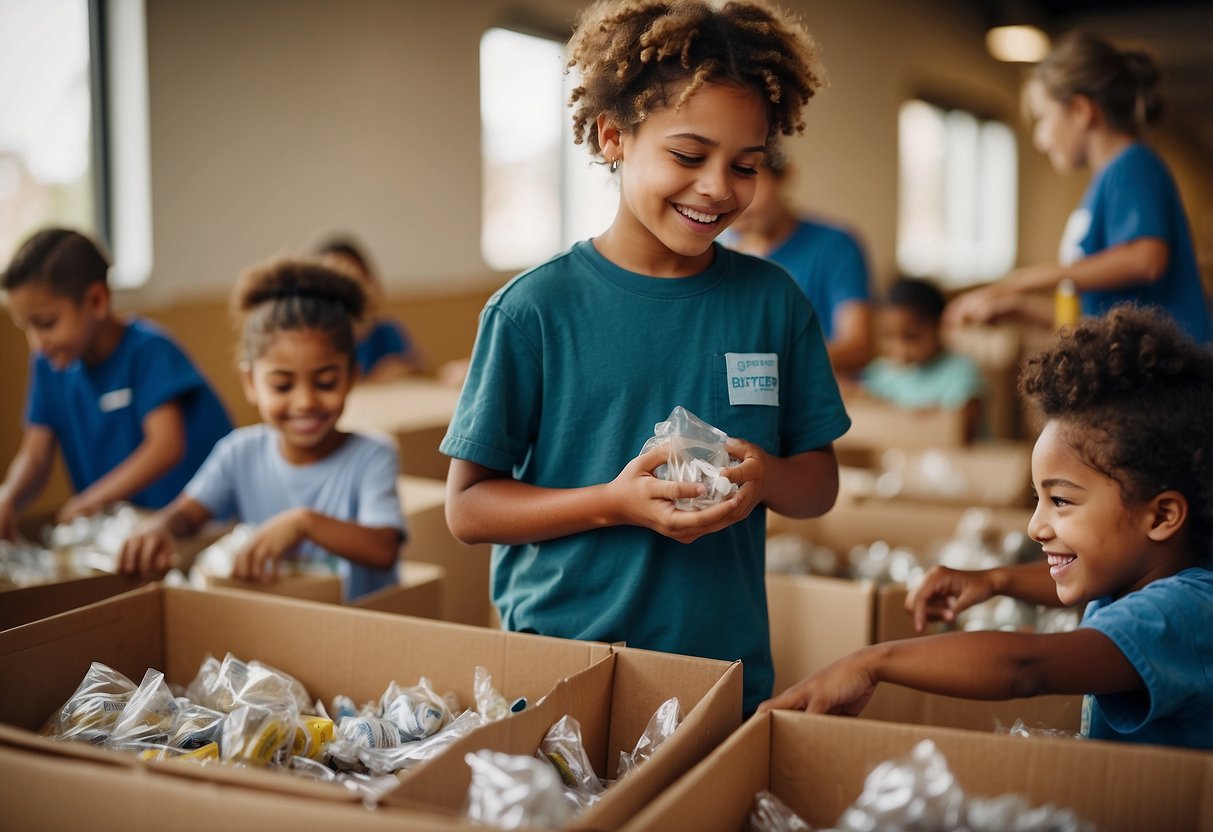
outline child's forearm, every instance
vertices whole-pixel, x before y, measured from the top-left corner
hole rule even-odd
[[[54,433],[48,428],[31,424],[26,430],[18,451],[9,466],[4,481],[0,485],[0,502],[6,502],[17,512],[40,494],[44,488],[51,472],[55,447]]]
[[[838,467],[832,446],[784,458],[769,455],[765,474],[763,502],[766,506],[780,514],[794,518],[816,517],[830,510],[836,501],[839,483]]]
[[[144,421],[144,439],[128,457],[78,495],[94,507],[129,498],[150,485],[174,467],[184,457],[186,442],[184,423],[179,406],[174,402],[155,409]]]
[[[401,541],[400,530],[389,527],[368,527],[353,522],[343,521],[315,511],[305,509],[300,511],[299,518],[301,536],[311,541],[320,547],[353,562],[372,567],[383,568],[392,566],[398,560]]]
[[[938,694],[973,699],[1006,699],[1048,694],[1076,694],[1111,689],[1126,689],[1134,685],[1135,674],[1124,676],[1127,662],[1105,636],[1092,630],[1047,635],[996,631],[952,633],[879,643],[863,649],[861,659],[876,680]]]
[[[459,540],[467,544],[486,543],[521,544],[548,540],[614,524],[615,520],[610,515],[604,485],[565,489],[542,488],[507,478],[492,478],[479,481],[454,494],[449,487],[446,511],[448,525]]]

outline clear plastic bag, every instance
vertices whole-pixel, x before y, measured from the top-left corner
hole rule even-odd
[[[948,766],[947,761],[932,741],[923,739],[903,758],[883,762],[868,775],[861,795],[844,813],[837,826],[838,832],[867,832],[874,829],[910,829],[922,831],[967,829],[971,832],[1003,832],[1010,829],[1019,832],[1093,832],[1094,826],[1075,816],[1071,811],[1048,805],[1032,808],[1022,796],[1008,795],[992,798],[966,796]]]
[[[755,795],[754,803],[748,818],[750,832],[813,832],[812,827],[795,813],[781,800],[770,791],[762,790]]]
[[[737,464],[725,450],[727,434],[703,421],[681,406],[676,406],[667,420],[656,424],[654,428],[654,436],[647,440],[641,450],[641,454],[663,445],[668,445],[669,451],[668,463],[657,468],[654,473],[658,477],[669,481],[698,483],[705,486],[705,493],[695,498],[679,498],[673,502],[678,509],[695,511],[713,506],[732,495],[739,487],[721,475],[722,470]]]
[[[159,746],[168,745],[176,714],[180,707],[165,682],[163,672],[148,669],[139,687],[131,696],[129,701],[115,724],[109,744],[117,748],[135,748],[143,746]]]
[[[531,757],[482,750],[465,756],[472,773],[468,794],[466,814],[474,822],[504,829],[534,828],[543,829],[561,829],[574,819],[574,807],[566,800],[560,776],[550,764]]]
[[[469,710],[462,713],[441,730],[429,737],[415,742],[401,743],[393,723],[369,715],[342,719],[338,726],[338,737],[326,747],[330,763],[340,770],[388,774],[408,769],[441,753],[450,745],[484,723],[477,713]]]
[[[676,730],[682,719],[682,715],[679,701],[676,697],[672,697],[661,704],[649,721],[645,730],[631,753],[621,751],[617,771],[617,778],[622,779],[644,761],[650,758],[656,751]]]
[[[231,711],[222,722],[220,746],[222,760],[227,763],[265,767],[285,759],[293,746],[298,715],[291,701],[287,700],[275,706],[242,705]]]
[[[1031,728],[1021,719],[1016,719],[1009,728],[997,727],[997,731],[1013,737],[1029,738],[1034,737],[1044,737],[1068,739],[1084,739],[1082,733],[1049,727],[1041,724]]]
[[[298,713],[306,713],[312,710],[312,701],[305,688],[298,680],[286,673],[256,661],[244,662],[228,652],[222,662],[209,655],[205,658],[197,674],[186,690],[186,698],[217,711],[226,713],[243,704],[274,704],[284,699],[290,700]]]
[[[84,741],[99,745],[108,742],[114,728],[137,688],[129,678],[101,662],[93,662],[76,690],[52,717],[43,729],[43,733],[64,740]]]
[[[536,753],[536,758],[549,761],[556,770],[568,790],[568,795],[580,812],[594,804],[606,790],[594,771],[584,747],[578,721],[567,714],[549,729]]]
[[[505,698],[492,684],[492,678],[485,667],[477,666],[474,672],[474,682],[473,686],[476,709],[482,718],[487,722],[497,721],[510,715],[511,707]]]
[[[399,732],[401,743],[417,741],[433,735],[452,720],[452,716],[443,697],[435,693],[428,679],[423,676],[415,687],[401,688],[395,681],[391,682],[380,699],[379,712],[383,718],[395,724]]]

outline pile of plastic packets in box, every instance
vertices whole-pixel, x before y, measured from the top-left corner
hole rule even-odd
[[[127,504],[116,504],[105,511],[89,517],[80,517],[71,522],[47,527],[41,543],[26,541],[0,541],[0,586],[23,587],[95,575],[99,572],[113,572],[120,547],[141,519],[138,510]]]
[[[526,707],[523,698],[510,703],[494,689],[486,669],[477,666],[474,681],[475,709],[460,711],[455,694],[438,695],[424,676],[411,688],[391,682],[378,700],[356,708],[350,697],[336,696],[331,709],[310,698],[304,686],[290,675],[255,661],[244,662],[229,654],[221,661],[208,655],[191,684],[175,694],[160,671],[149,669],[139,685],[106,665],[94,662],[76,691],[48,721],[42,734],[136,753],[147,760],[178,760],[201,764],[225,764],[277,769],[304,777],[336,782],[359,793],[370,806],[398,781],[390,775],[431,758],[476,727]]]
[[[923,739],[904,758],[882,762],[867,776],[862,793],[843,814],[833,829],[837,832],[870,832],[874,830],[914,830],[918,832],[952,832],[957,829],[975,832],[1094,832],[1095,827],[1069,810],[1048,805],[1033,807],[1020,795],[1006,795],[991,798],[966,794],[950,769],[945,758],[932,741]],[[757,793],[749,819],[750,832],[812,832],[813,828],[769,791]]]
[[[467,816],[478,823],[505,829],[529,828],[562,829],[582,812],[595,804],[612,784],[626,777],[653,754],[674,732],[682,720],[678,698],[670,698],[658,708],[632,752],[620,752],[616,781],[603,781],[596,775],[584,747],[579,722],[567,715],[555,723],[546,734],[534,756],[513,755],[485,750],[465,755],[472,772],[467,807]]]

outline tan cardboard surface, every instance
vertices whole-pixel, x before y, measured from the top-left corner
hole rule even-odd
[[[897,449],[886,454],[872,453],[865,459],[854,461],[864,465],[864,469],[854,471],[840,470],[840,498],[860,502],[904,502],[962,506],[1017,507],[1022,508],[1031,506],[1031,443],[1005,440],[976,443],[962,447],[915,450]],[[876,477],[887,470],[899,471],[902,477],[902,488],[897,494],[885,497],[874,493]],[[938,486],[922,480],[924,471],[935,471],[956,489],[956,493],[941,494]]]
[[[465,705],[473,702],[473,672],[476,665],[485,665],[502,694],[537,701],[561,679],[609,656],[610,646],[517,634],[236,591],[198,591],[153,585],[90,606],[0,633],[0,746],[33,749],[39,753],[94,760],[124,768],[167,768],[170,763],[150,764],[81,744],[56,742],[33,734],[76,688],[92,661],[102,661],[137,681],[149,667],[164,671],[169,682],[188,684],[207,653],[220,657],[229,651],[245,660],[256,659],[296,676],[314,697],[327,701],[342,692],[359,703],[378,698],[391,680],[413,685],[424,674],[439,692],[454,691]],[[172,774],[245,783],[264,789],[351,800],[341,789],[269,772],[212,767],[170,767]]]
[[[876,589],[871,583],[830,577],[785,575],[769,573],[766,577],[773,663],[775,671],[774,691],[779,692],[812,673],[873,641]]]
[[[445,571],[442,567],[427,563],[417,563],[405,561],[399,567],[400,585],[390,586],[349,603],[354,608],[434,619],[442,619]]]
[[[888,684],[880,684],[861,717],[868,719],[992,732],[1009,730],[1016,720],[1022,720],[1027,728],[1048,728],[1077,734],[1081,726],[1082,697],[1054,695],[995,701],[962,699],[932,694]]]
[[[673,736],[636,772],[609,788],[604,797],[573,825],[578,829],[617,829],[717,745],[739,724],[742,694],[740,665],[618,647],[610,662],[602,662],[565,681],[537,707],[486,728],[452,746],[440,759],[404,777],[398,790],[388,797],[391,803],[404,806],[433,805],[453,812],[463,808],[471,775],[464,759],[466,753],[484,748],[515,754],[533,755],[550,726],[567,713],[579,721],[587,754],[600,777],[614,778],[621,749],[631,751],[658,706],[671,696],[679,696],[685,719]]]
[[[445,483],[439,480],[413,476],[403,476],[398,481],[398,489],[409,524],[410,538],[404,550],[405,562],[435,564],[445,570],[441,619],[480,626],[495,625],[495,615],[489,597],[489,580],[491,548],[488,544],[467,546],[455,539],[448,528],[445,517]]]
[[[966,793],[988,797],[1011,793],[1024,795],[1034,807],[1047,803],[1068,808],[1104,830],[1213,830],[1213,757],[1195,752],[1092,741],[994,736],[942,728],[884,724],[865,720],[778,712],[754,718],[625,827],[625,832],[662,832],[673,829],[731,832],[744,829],[756,790],[769,789],[816,829],[832,826],[859,794],[867,774],[880,762],[905,755],[919,741],[928,737],[936,743]]]
[[[322,572],[296,571],[277,575],[272,581],[259,581],[204,575],[202,579],[207,590],[221,589],[251,592],[339,605],[342,601],[343,590],[341,580],[335,573]]]
[[[844,403],[852,422],[850,430],[836,441],[836,446],[842,449],[858,448],[879,450],[894,447],[905,449],[919,449],[963,446],[967,440],[964,410],[956,409],[911,410],[866,397],[849,396]]]
[[[55,583],[10,590],[0,596],[0,630],[7,629],[95,602],[139,587],[144,581],[129,576],[105,574]]]

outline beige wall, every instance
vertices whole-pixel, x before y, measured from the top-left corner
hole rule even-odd
[[[488,26],[517,19],[519,0],[461,0],[457,3],[342,0],[147,0],[154,268],[148,287],[119,295],[119,307],[144,312],[173,328],[244,422],[251,418],[231,368],[232,341],[224,310],[225,293],[241,268],[275,253],[307,251],[332,230],[352,230],[365,242],[385,278],[393,311],[400,312],[437,361],[467,352],[483,298],[507,276],[488,271],[479,254],[480,184],[478,70],[479,37]],[[801,11],[821,46],[831,84],[809,105],[807,135],[789,147],[800,169],[798,202],[852,224],[867,241],[879,282],[892,275],[896,224],[897,108],[906,98],[926,93],[1002,117],[1019,126],[1021,139],[1020,262],[1052,258],[1066,217],[1086,187],[1086,175],[1058,177],[1032,148],[1019,116],[1020,69],[989,60],[982,46],[981,20],[972,4],[932,0],[912,4],[897,0],[784,0]],[[1213,161],[1178,138],[1161,135],[1158,143],[1179,177],[1206,263],[1213,259]],[[24,342],[11,326],[0,324],[0,457],[6,465],[18,443],[27,358]],[[527,18],[566,32],[583,0],[529,0]]]

